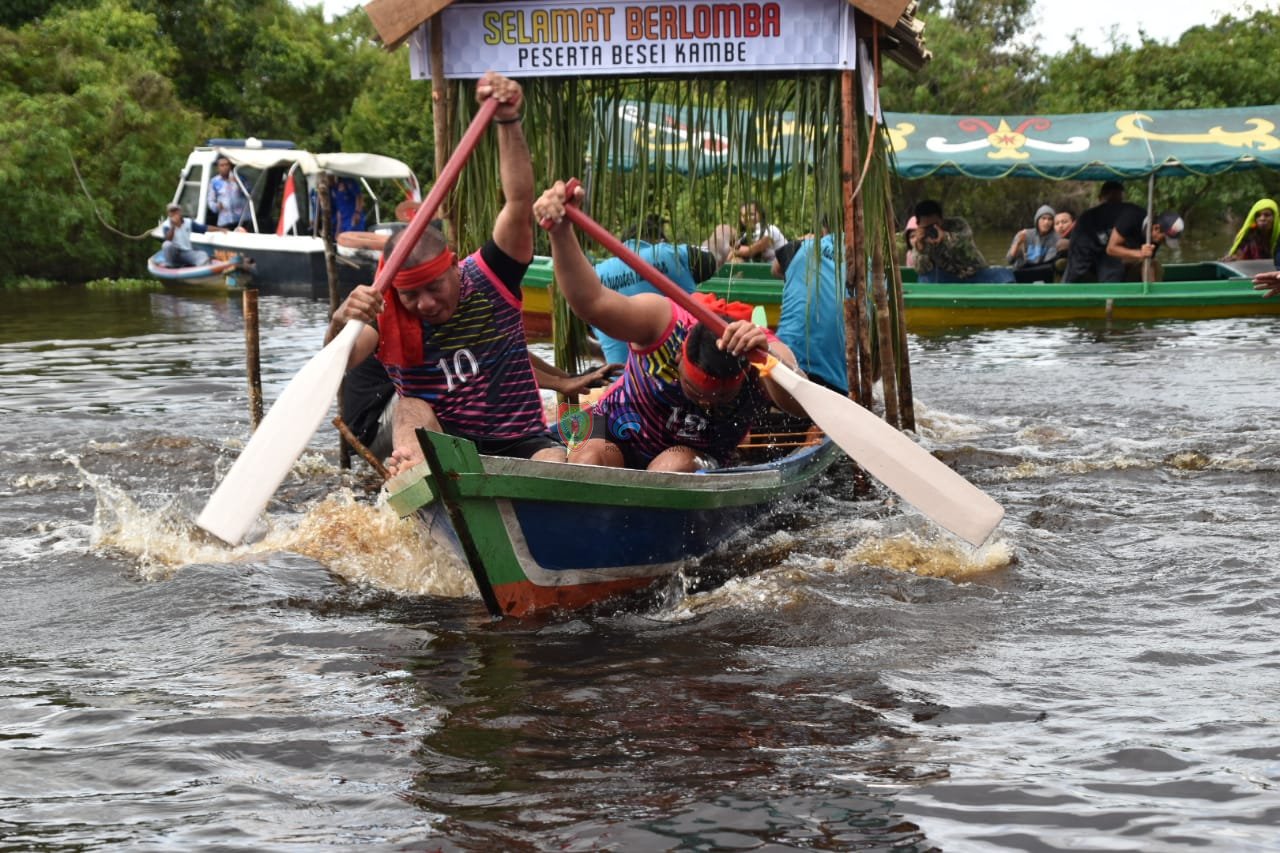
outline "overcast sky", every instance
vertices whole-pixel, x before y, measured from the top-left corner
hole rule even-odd
[[[1043,53],[1056,54],[1068,49],[1070,34],[1078,32],[1081,42],[1098,53],[1109,48],[1113,29],[1123,43],[1136,44],[1140,28],[1149,37],[1161,42],[1174,42],[1188,29],[1197,25],[1215,23],[1223,14],[1230,13],[1237,17],[1244,17],[1240,2],[1224,2],[1220,0],[1183,0],[1177,3],[1137,4],[1115,0],[1038,0],[1036,7],[1037,24],[1030,29],[1039,35],[1038,47]]]
[[[1037,20],[1030,30],[1039,36],[1038,45],[1041,51],[1050,54],[1060,53],[1068,47],[1070,33],[1079,31],[1081,42],[1098,53],[1109,47],[1113,29],[1124,43],[1136,44],[1140,26],[1150,37],[1163,42],[1176,41],[1179,36],[1194,25],[1214,23],[1222,14],[1230,12],[1239,17],[1247,15],[1239,1],[1229,2],[1222,0],[1186,0],[1149,4],[1138,4],[1117,0],[1037,0],[1034,16]],[[365,3],[360,0],[323,0],[324,13],[330,17]],[[317,6],[313,0],[292,0],[298,6]]]

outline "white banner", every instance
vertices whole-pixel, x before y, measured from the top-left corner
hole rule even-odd
[[[491,69],[513,78],[565,76],[636,76],[640,75],[842,69],[855,67],[855,37],[850,4],[833,0],[778,0],[774,2],[698,2],[694,0],[664,0],[650,3],[615,0],[593,3],[544,0],[454,4],[439,12],[444,32],[444,77],[474,79]],[[411,74],[417,79],[430,78],[428,23],[413,34],[410,41]]]

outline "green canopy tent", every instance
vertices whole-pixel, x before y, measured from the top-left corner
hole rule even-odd
[[[918,179],[936,175],[994,179],[1017,177],[1057,180],[1121,180],[1152,176],[1213,175],[1262,167],[1280,170],[1280,105],[1252,107],[1030,116],[955,116],[885,112],[884,117],[893,150],[894,169],[902,178]]]
[[[1154,221],[1154,180],[1156,176],[1207,176],[1259,168],[1280,169],[1280,105],[1254,107],[1030,116],[952,116],[898,113],[884,113],[895,173],[910,180],[934,176],[962,176],[990,180],[1013,177],[1071,180],[1148,179],[1147,222]],[[1150,264],[1144,264],[1144,283],[1150,279]]]

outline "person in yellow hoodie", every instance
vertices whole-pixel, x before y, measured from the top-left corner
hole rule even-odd
[[[1277,223],[1280,213],[1277,202],[1269,198],[1264,198],[1255,203],[1249,212],[1230,249],[1222,261],[1273,260],[1277,258],[1277,246],[1280,241],[1280,228]]]

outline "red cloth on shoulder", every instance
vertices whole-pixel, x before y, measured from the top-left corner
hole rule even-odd
[[[384,307],[378,318],[379,343],[376,356],[382,363],[404,367],[420,365],[423,359],[422,321],[410,312],[401,304],[397,292],[392,288],[384,294]]]

